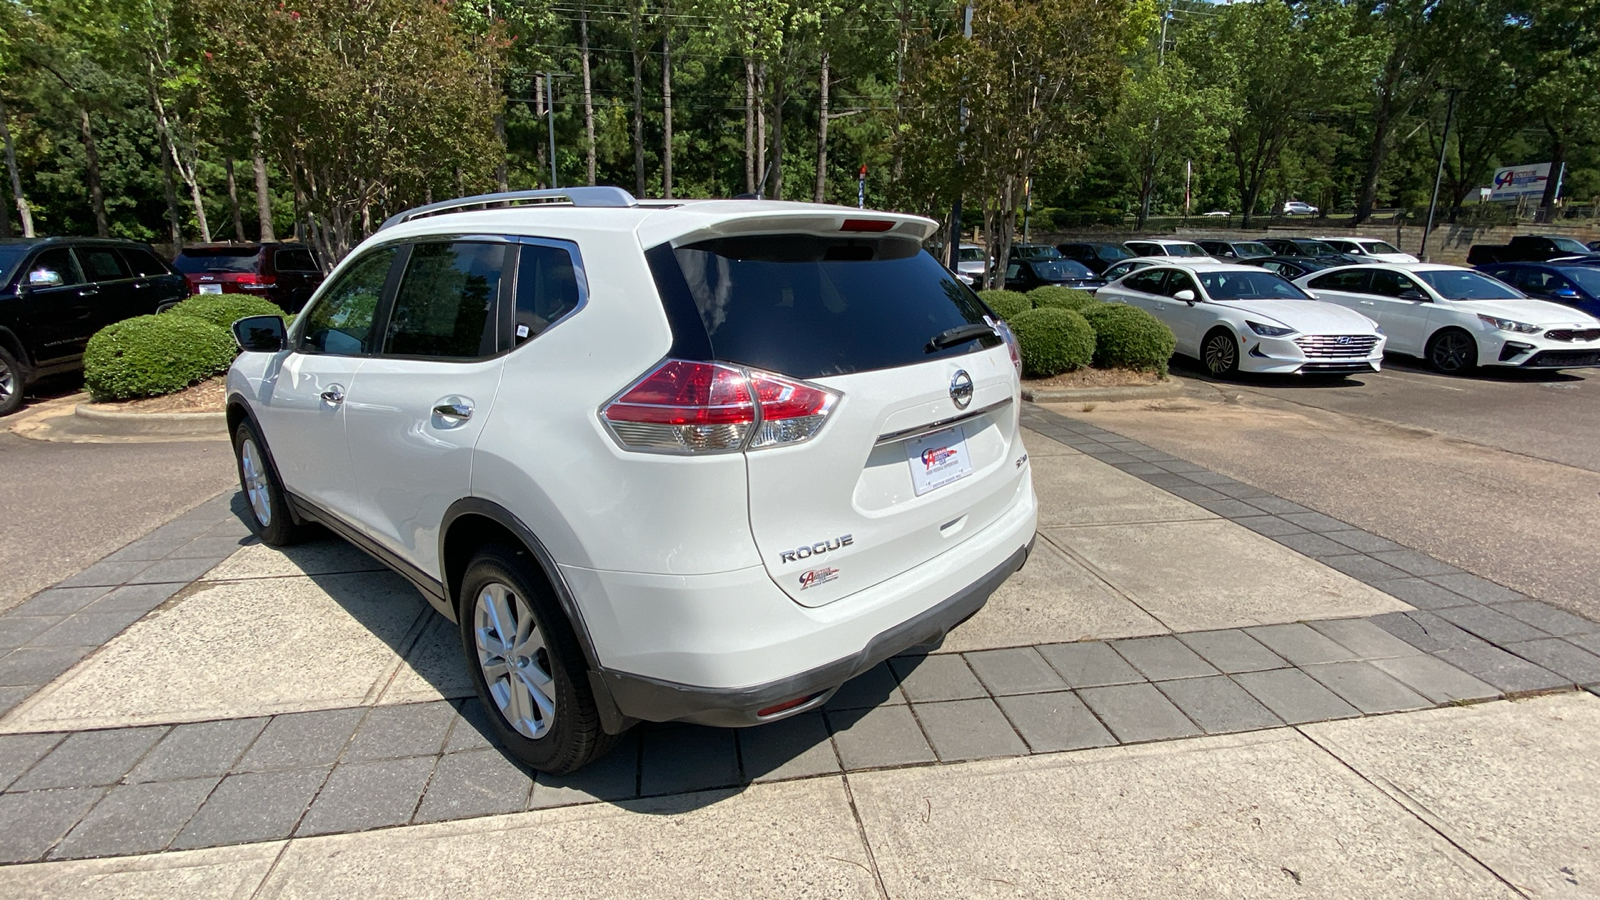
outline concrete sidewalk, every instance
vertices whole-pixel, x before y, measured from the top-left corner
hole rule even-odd
[[[1041,538],[1031,562],[932,655],[900,657],[846,686],[823,712],[740,732],[681,726],[645,726],[597,766],[569,778],[531,777],[495,750],[464,676],[457,635],[399,579],[336,540],[277,552],[253,543],[222,497],[0,618],[0,860],[36,863],[0,868],[0,894],[215,894],[494,893],[519,886],[578,896],[713,894],[915,896],[1310,894],[1315,896],[1585,894],[1594,874],[1600,701],[1573,688],[1600,681],[1600,627],[1257,489],[1092,427],[1029,406],[1025,418],[1041,506]]]

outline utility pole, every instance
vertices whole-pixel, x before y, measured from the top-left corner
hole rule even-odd
[[[1427,216],[1424,232],[1419,249],[1418,255],[1424,262],[1428,262],[1427,247],[1434,219],[1448,144],[1448,139],[1459,88],[1448,88],[1449,95],[1446,118],[1441,143],[1441,149],[1436,170],[1436,176]]]
[[[547,73],[545,78],[548,122],[549,159],[551,179],[551,188],[558,188],[556,150],[554,128],[553,83],[554,77],[553,73]]]
[[[1167,7],[1162,13],[1161,20],[1161,28],[1158,47],[1158,66],[1164,66],[1164,54],[1167,38],[1167,25],[1172,11],[1172,7],[1174,0],[1169,0]]]
[[[959,102],[959,125],[961,138],[958,142],[956,165],[956,194],[953,204],[949,239],[947,249],[947,263],[950,270],[956,271],[959,260],[959,248],[961,232],[962,205],[961,178],[964,166],[964,137],[967,126],[968,114],[964,93]],[[972,36],[973,5],[972,0],[968,0],[963,13],[963,37],[970,42]]]

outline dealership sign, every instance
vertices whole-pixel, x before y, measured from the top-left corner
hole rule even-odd
[[[1494,201],[1513,200],[1523,196],[1540,197],[1544,194],[1550,175],[1551,163],[1538,164],[1500,168],[1495,171],[1491,187],[1487,198]]]

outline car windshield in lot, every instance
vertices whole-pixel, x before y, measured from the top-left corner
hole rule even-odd
[[[1262,243],[1249,241],[1233,243],[1233,248],[1238,258],[1256,258],[1267,257],[1275,255],[1273,250]]]
[[[1100,259],[1110,261],[1118,261],[1126,259],[1134,258],[1134,254],[1126,248],[1113,245],[1107,245],[1096,248],[1096,254]]]
[[[1035,261],[1032,266],[1040,278],[1053,281],[1059,281],[1077,279],[1091,279],[1096,277],[1090,269],[1078,262],[1066,260],[1052,260],[1048,261]]]
[[[1273,299],[1310,299],[1304,292],[1279,276],[1269,272],[1218,271],[1214,272],[1198,272],[1197,276],[1208,296],[1215,301],[1243,301]]]
[[[1375,241],[1365,241],[1360,244],[1370,253],[1393,254],[1398,254],[1402,252],[1397,248],[1387,242],[1374,240]]]
[[[1413,273],[1446,299],[1458,301],[1522,299],[1524,295],[1494,279],[1473,271],[1459,270],[1432,270]]]
[[[1341,255],[1339,250],[1331,245],[1321,241],[1311,240],[1296,240],[1291,242],[1308,256],[1332,256]]]
[[[1204,249],[1195,244],[1183,243],[1159,244],[1165,255],[1176,257],[1203,257],[1208,255]]]
[[[1594,269],[1574,267],[1560,269],[1561,274],[1591,294],[1600,295],[1600,269]]]
[[[15,266],[19,265],[27,251],[25,247],[19,246],[0,246],[0,285],[9,278]]]
[[[186,250],[178,255],[173,264],[174,268],[181,273],[221,272],[242,273],[255,271],[255,263],[258,253],[257,247],[241,247],[212,250]]]
[[[1054,259],[1060,258],[1062,254],[1054,246],[1036,245],[1014,245],[1013,251],[1016,258],[1027,260]]]
[[[958,260],[962,262],[982,262],[985,258],[985,254],[983,249],[979,247],[964,247],[959,250]]]
[[[1549,238],[1552,244],[1559,250],[1570,253],[1585,255],[1591,252],[1587,246],[1578,240],[1566,237],[1554,236]]]

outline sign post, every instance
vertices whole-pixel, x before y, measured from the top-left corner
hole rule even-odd
[[[868,168],[866,164],[862,164],[859,169],[858,176],[858,208],[864,209],[864,201],[865,181],[867,176]]]

